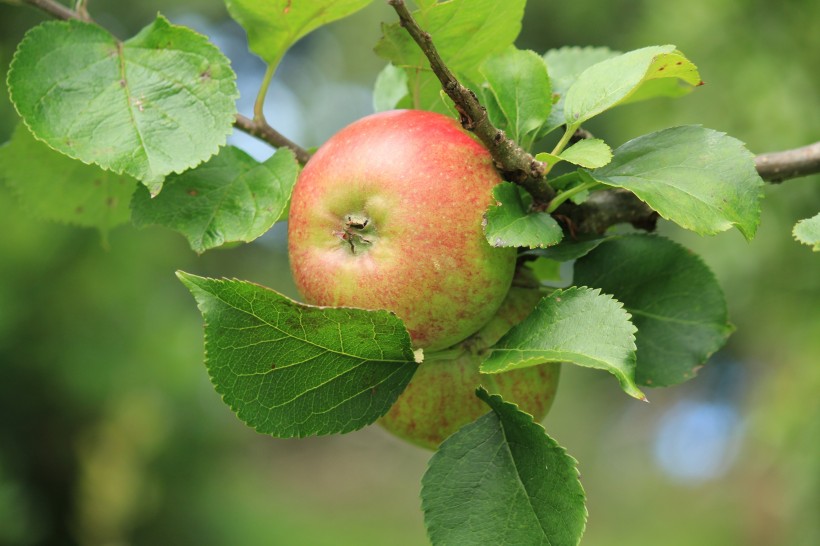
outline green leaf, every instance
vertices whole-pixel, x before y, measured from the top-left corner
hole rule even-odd
[[[407,73],[389,62],[379,74],[375,83],[373,97],[374,112],[380,112],[394,109],[405,96],[409,93]]]
[[[591,66],[604,60],[617,56],[621,53],[604,47],[572,47],[548,50],[543,56],[548,68],[554,99],[558,99],[553,105],[548,121],[539,132],[539,137],[547,134],[565,123],[564,106],[567,91],[582,72]]]
[[[429,5],[426,9],[413,12],[421,28],[432,36],[436,49],[448,67],[457,75],[474,81],[479,79],[478,67],[487,56],[503,51],[514,42],[520,32],[526,0],[451,0],[446,2]],[[382,25],[383,36],[377,44],[375,50],[377,54],[397,66],[406,69],[409,79],[409,88],[413,90],[413,108],[447,112],[440,95],[441,84],[431,70],[424,54],[399,22]]]
[[[445,441],[431,459],[422,481],[422,507],[429,538],[433,546],[446,545],[472,546],[487,545],[520,545],[573,546],[578,544],[584,531],[587,515],[584,490],[580,482],[575,460],[547,434],[541,425],[533,422],[532,416],[519,410],[516,405],[503,401],[499,395],[491,395],[479,387],[476,395],[490,406],[491,411],[458,431]]]
[[[506,131],[507,135],[527,150],[532,146],[536,133],[547,120],[552,106],[550,82],[545,64],[542,58],[532,51],[521,51],[512,46],[502,52],[489,56],[481,66],[480,71],[485,81],[486,91],[493,95],[495,108],[489,110],[491,120],[496,127]]]
[[[582,139],[556,156],[554,153],[543,152],[539,153],[535,156],[536,160],[546,163],[550,169],[559,162],[564,161],[586,168],[599,168],[609,163],[612,158],[612,152],[608,145],[601,139]]]
[[[560,155],[561,159],[570,163],[583,167],[592,169],[602,167],[609,163],[612,158],[612,151],[608,145],[601,139],[583,139],[573,145],[565,150]]]
[[[198,253],[233,242],[250,242],[265,233],[283,214],[288,204],[291,192],[300,168],[292,152],[286,148],[281,148],[267,161],[260,163],[236,147],[226,147],[210,161],[180,175],[173,175],[166,179],[165,188],[159,196],[151,198],[147,190],[138,190],[133,199],[133,223],[139,227],[154,224],[165,226],[180,232],[188,239],[192,249]]]
[[[541,257],[539,257],[534,260],[527,262],[527,266],[535,276],[538,281],[550,283],[551,282],[559,282],[562,280],[561,271],[561,262],[552,259]]]
[[[583,257],[609,238],[613,238],[618,236],[612,237],[596,237],[588,239],[576,240],[565,240],[558,244],[546,249],[531,250],[523,253],[525,255],[531,255],[538,256],[561,262],[568,262]]]
[[[586,287],[572,287],[565,290],[557,290],[541,300],[534,311],[522,322],[514,327],[495,344],[481,366],[481,373],[498,373],[548,362],[569,362],[582,366],[605,370],[615,375],[624,391],[631,396],[645,401],[645,397],[635,384],[635,328],[622,304],[611,296]]]
[[[632,51],[602,61],[591,66],[582,72],[567,91],[564,106],[565,119],[568,124],[578,125],[600,113],[617,105],[658,96],[674,96],[684,94],[702,83],[696,67],[672,45],[648,47]],[[653,80],[668,80],[659,84]]]
[[[234,121],[237,92],[235,76],[226,57],[204,37],[185,27],[172,25],[161,15],[154,22],[128,41],[121,42],[97,25],[75,21],[49,21],[30,30],[19,45],[8,74],[10,95],[18,111],[35,136],[59,152],[87,163],[93,163],[119,174],[128,174],[140,180],[156,195],[161,189],[163,178],[172,172],[181,172],[209,158],[225,143]]]
[[[814,217],[797,222],[793,229],[793,236],[797,241],[807,245],[812,246],[812,250],[816,252],[820,251],[820,214],[814,215]]]
[[[611,163],[591,173],[595,180],[607,185],[625,188],[633,192],[663,217],[700,234],[712,234],[729,229],[735,225],[748,240],[753,237],[759,222],[763,182],[755,168],[753,156],[741,142],[723,133],[697,126],[682,126],[668,129],[633,139],[617,149]]]
[[[0,175],[19,197],[23,208],[35,216],[43,219],[97,228],[105,238],[110,229],[129,220],[130,214],[128,205],[137,183],[133,178],[104,171],[98,167],[71,159],[53,150],[33,137],[22,123],[16,127],[11,140],[0,148]]]
[[[244,28],[247,34],[250,49],[269,64],[276,65],[288,49],[301,38],[319,27],[352,14],[370,4],[373,0],[224,0],[232,18]]]
[[[417,367],[408,334],[401,321],[393,313],[346,308],[325,308],[299,304],[269,289],[245,281],[208,279],[178,271],[177,276],[194,296],[205,321],[206,366],[215,388],[240,419],[259,432],[278,437],[296,437],[350,432],[372,423],[386,413],[409,382]]]
[[[556,244],[563,238],[563,232],[560,226],[552,216],[544,212],[527,212],[528,206],[524,203],[519,187],[507,181],[498,185],[492,190],[497,204],[491,205],[487,211],[484,226],[485,236],[491,245],[497,247],[517,247],[542,248]]]
[[[728,323],[726,303],[721,289],[714,276],[701,259],[682,246],[662,237],[634,234],[607,239],[599,244],[597,248],[575,263],[574,282],[596,287],[613,295],[624,304],[638,330],[636,337],[637,353],[636,378],[639,384],[650,386],[668,386],[691,379],[699,367],[718,349],[724,345],[733,328]]]

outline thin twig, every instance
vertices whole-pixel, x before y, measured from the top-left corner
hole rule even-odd
[[[59,3],[52,0],[22,0],[26,3],[41,10],[58,19],[65,20],[84,20],[82,16],[69,8]]]
[[[293,151],[297,159],[301,164],[305,164],[311,157],[310,152],[293,142],[270,126],[263,120],[254,120],[237,113],[234,126],[239,129],[264,141],[277,148],[286,147]]]
[[[461,117],[461,122],[465,129],[474,132],[489,150],[498,168],[506,179],[521,184],[539,201],[548,201],[556,194],[545,180],[546,165],[535,158],[491,123],[485,109],[480,103],[474,93],[462,84],[458,80],[444,63],[434,45],[430,34],[421,29],[406,6],[403,0],[388,0],[389,4],[394,8],[399,17],[401,24],[425,54],[433,71],[440,81],[443,89],[452,100]]]
[[[779,183],[785,180],[820,173],[820,142],[815,142],[814,144],[791,150],[761,154],[755,157],[755,164],[759,174],[764,180],[774,183]]]

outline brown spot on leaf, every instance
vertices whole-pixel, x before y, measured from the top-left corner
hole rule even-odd
[[[277,366],[274,362],[271,366],[271,370],[274,370],[278,367]]]
[[[190,196],[194,197],[198,195],[198,191],[196,189],[190,188],[192,189],[188,189],[186,193]]]
[[[207,68],[207,69],[200,73],[200,79],[205,81],[209,81],[212,77],[210,67]]]
[[[111,208],[116,207],[117,203],[117,199],[114,197],[108,197],[106,200],[106,205]]]
[[[120,79],[119,82],[120,87],[125,88],[127,84],[126,80],[124,79]]]
[[[75,211],[77,214],[81,214],[84,212],[84,208],[82,206],[78,206],[75,210]]]

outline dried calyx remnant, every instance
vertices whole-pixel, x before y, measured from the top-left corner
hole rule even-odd
[[[345,215],[342,229],[334,231],[333,234],[348,244],[351,253],[356,255],[357,249],[371,245],[373,241],[370,235],[375,230],[371,219],[365,214],[358,213]]]

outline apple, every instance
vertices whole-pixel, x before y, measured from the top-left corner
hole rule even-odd
[[[492,188],[502,182],[486,149],[469,135],[456,120],[433,112],[407,110],[378,113],[358,120],[335,134],[312,156],[301,173],[293,191],[289,217],[289,258],[296,287],[308,303],[323,306],[342,306],[393,311],[403,320],[415,345],[429,351],[441,350],[460,342],[490,320],[500,306],[510,286],[515,264],[515,248],[493,248],[486,240],[481,227],[484,212],[493,201]]]
[[[543,420],[553,402],[559,379],[560,363],[549,363],[498,374],[480,374],[479,367],[484,352],[514,325],[525,319],[541,297],[539,290],[513,287],[495,317],[478,332],[452,351],[460,354],[445,360],[424,360],[405,390],[388,412],[379,422],[387,431],[416,445],[435,450],[440,443],[463,426],[490,411],[487,405],[475,396],[475,389],[481,384],[491,393],[500,394],[507,401],[516,403],[523,410],[533,415],[537,421]]]

